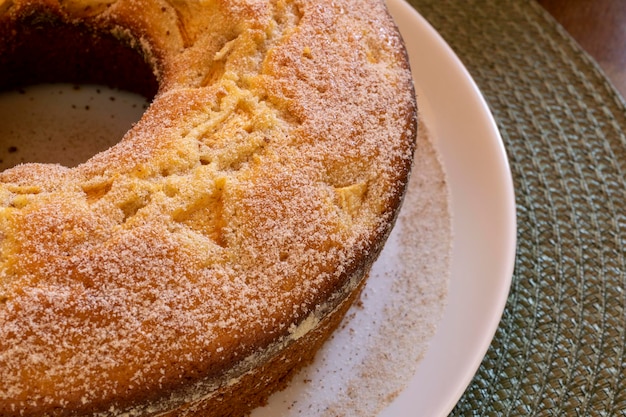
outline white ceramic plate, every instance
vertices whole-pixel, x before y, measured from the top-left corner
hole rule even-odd
[[[516,225],[514,191],[507,157],[496,125],[486,103],[465,67],[437,32],[404,0],[388,0],[388,6],[402,33],[409,53],[421,110],[433,134],[447,172],[452,196],[452,210],[454,235],[451,278],[447,306],[441,323],[431,345],[409,385],[383,413],[383,417],[445,416],[452,410],[475,374],[490,344],[498,325],[508,296],[514,264],[516,241]]]
[[[448,299],[437,333],[424,332],[431,344],[416,353],[398,349],[389,353],[396,363],[387,369],[406,369],[406,375],[393,375],[400,388],[407,386],[382,412],[381,417],[445,416],[453,408],[474,375],[493,337],[507,298],[515,255],[515,208],[512,182],[504,149],[495,124],[481,95],[468,73],[447,45],[420,15],[402,0],[388,0],[389,7],[403,34],[411,59],[422,116],[430,131],[448,177],[454,233]],[[406,261],[394,239],[403,229],[397,225],[368,283],[362,304],[319,355],[315,364],[286,390],[273,397],[269,406],[255,411],[254,417],[291,417],[297,415],[354,415],[354,409],[347,403],[347,412],[331,412],[322,405],[316,412],[307,407],[312,404],[317,407],[327,399],[318,398],[321,392],[359,403],[368,402],[362,409],[380,409],[389,403],[389,396],[375,397],[378,385],[363,386],[374,382],[386,384],[389,380],[371,373],[367,379],[359,379],[361,364],[373,361],[362,359],[371,353],[365,346],[390,349],[392,340],[375,339],[381,324],[371,320],[388,316],[389,304],[398,298],[398,291],[387,277],[394,276]],[[114,107],[109,96],[117,93],[99,88],[85,88],[78,91],[70,86],[61,91],[58,86],[29,89],[28,94],[19,93],[0,99],[0,117],[4,106],[13,110],[20,106],[29,109],[17,113],[33,119],[18,122],[18,126],[57,126],[42,132],[57,130],[59,118],[67,117],[66,124],[73,128],[89,121],[86,131],[99,131],[92,126],[115,126],[116,130],[106,135],[113,142],[100,144],[105,148],[118,141],[131,124],[142,115],[143,99],[117,95]],[[14,142],[1,143],[0,156],[10,167],[24,155],[38,155],[35,160],[48,162],[46,158],[72,166],[97,152],[91,146],[73,160],[57,159],[66,156],[68,152],[54,153],[65,146],[74,149],[82,140],[61,144],[60,140],[74,137],[67,134],[52,139],[47,133],[29,149],[21,139],[10,139],[21,145],[18,150],[10,154],[1,153]],[[420,301],[411,311],[418,316],[420,308],[427,309]],[[52,108],[57,111],[51,122],[46,118]],[[6,126],[15,112],[6,110]],[[435,303],[438,318],[444,302]],[[428,317],[415,320],[430,324]],[[419,364],[412,354],[423,358]],[[84,133],[74,132],[80,140]],[[34,102],[42,111],[35,111]],[[379,349],[373,353],[388,353]]]

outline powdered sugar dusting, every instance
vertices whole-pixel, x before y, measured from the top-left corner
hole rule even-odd
[[[452,237],[449,191],[437,151],[422,123],[415,162],[422,168],[412,176],[404,205],[397,223],[379,259],[372,270],[360,303],[352,307],[341,327],[318,354],[314,363],[308,368],[302,371],[288,389],[273,396],[268,406],[254,411],[253,417],[331,416],[370,417],[377,416],[406,385],[414,374],[429,345],[446,305],[448,283],[450,276],[450,261]]]
[[[294,332],[326,300],[372,260],[394,221],[412,158],[415,110],[410,78],[398,36],[382,4],[356,1],[222,2],[186,10],[192,3],[128,0],[88,2],[76,0],[65,6],[46,6],[67,22],[83,21],[132,40],[154,63],[162,88],[142,118],[118,144],[71,169],[55,165],[21,164],[0,174],[0,412],[43,412],[56,409],[115,414],[179,405],[224,382],[224,372],[253,355]],[[0,19],[18,14],[26,2],[15,0]]]

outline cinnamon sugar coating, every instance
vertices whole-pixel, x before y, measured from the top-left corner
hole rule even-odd
[[[240,413],[249,408],[244,399],[230,398],[227,406],[219,405],[225,390],[251,392],[237,384],[247,375],[334,314],[343,314],[342,301],[353,298],[392,227],[403,196],[411,166],[416,128],[416,106],[403,44],[382,1],[256,0],[0,0],[0,76],[2,88],[42,81],[99,81],[155,95],[144,116],[117,145],[72,169],[55,165],[25,164],[0,172],[0,415],[133,415],[166,413],[180,407]],[[262,399],[276,388],[261,386],[255,390]],[[38,51],[47,61],[34,68]],[[83,55],[97,60],[97,64],[79,61]],[[144,69],[134,70],[140,60]]]

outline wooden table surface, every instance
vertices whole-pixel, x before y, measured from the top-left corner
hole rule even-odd
[[[597,62],[622,95],[626,98],[626,0],[537,0],[572,36]]]

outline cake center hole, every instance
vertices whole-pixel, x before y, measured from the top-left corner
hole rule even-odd
[[[40,84],[0,93],[0,170],[4,170],[23,163],[35,162],[40,163],[58,163],[67,167],[74,167],[86,161],[94,155],[115,145],[124,135],[141,117],[150,102],[141,95],[100,85],[86,84]]]
[[[86,161],[96,154],[120,142],[124,135],[141,117],[150,101],[154,98],[158,90],[156,61],[148,59],[140,44],[132,41],[133,37],[118,37],[106,26],[98,28],[72,21],[60,13],[43,11],[47,15],[30,14],[15,18],[10,14],[0,17],[0,169],[4,170],[26,162],[58,163],[71,168]]]

